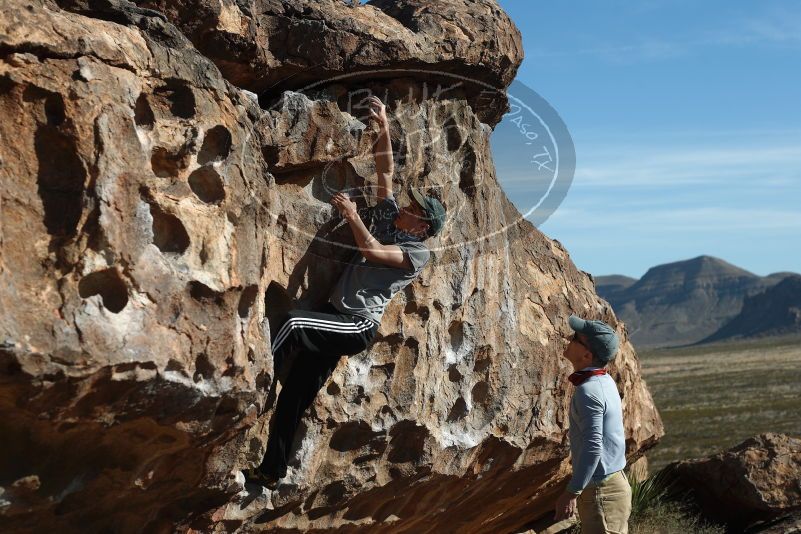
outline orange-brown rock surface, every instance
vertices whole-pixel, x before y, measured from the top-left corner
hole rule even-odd
[[[3,531],[116,532],[339,530],[506,532],[547,514],[569,473],[567,440],[568,366],[561,358],[570,312],[600,318],[616,325],[625,343],[612,371],[623,397],[628,453],[632,461],[661,436],[663,428],[622,325],[562,247],[523,220],[497,184],[488,137],[507,104],[501,93],[482,106],[478,86],[465,83],[445,96],[430,92],[425,65],[506,86],[522,57],[518,32],[494,1],[380,2],[355,8],[339,2],[150,2],[5,0],[0,25],[0,376],[0,523]],[[359,355],[343,359],[304,419],[287,480],[274,492],[243,488],[240,469],[257,463],[264,449],[279,383],[269,346],[271,326],[291,307],[312,307],[324,301],[347,256],[350,236],[327,203],[333,190],[367,191],[373,176],[371,145],[375,133],[356,97],[372,90],[388,103],[393,143],[399,148],[395,190],[409,183],[434,189],[449,209],[449,223],[434,243],[431,266],[389,305],[373,347]],[[309,59],[290,46],[303,41],[305,26],[325,29]],[[308,82],[355,70],[362,74],[301,92]],[[418,69],[401,76],[369,76],[375,66]],[[298,84],[269,85],[303,68]],[[374,202],[367,196],[358,200],[363,209]],[[166,19],[173,19],[195,44]]]
[[[436,2],[417,0],[375,0],[363,6],[349,8],[344,0],[251,0],[247,2],[230,0],[134,0],[136,5],[166,14],[197,47],[200,52],[214,61],[225,78],[236,85],[258,93],[280,94],[282,90],[300,87],[345,73],[351,76],[362,72],[362,79],[375,80],[388,75],[374,72],[391,67],[406,76],[433,81],[443,72],[485,82],[495,87],[506,87],[511,83],[522,58],[521,34],[506,13],[493,1],[440,0]],[[484,98],[477,91],[464,97],[474,105],[474,113],[485,122],[496,123],[505,111],[505,101]],[[86,0],[57,0],[60,5],[80,12],[112,18],[109,2]]]

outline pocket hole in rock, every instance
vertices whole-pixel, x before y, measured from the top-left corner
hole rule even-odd
[[[177,360],[173,359],[170,359],[167,364],[165,368],[166,371],[182,372],[185,373],[185,368],[183,364]]]
[[[176,117],[188,119],[194,117],[196,106],[194,95],[191,88],[181,81],[171,80],[165,85],[154,90],[153,97],[154,103],[159,109],[162,115],[167,115],[167,111]]]
[[[491,361],[489,357],[482,357],[484,358],[479,358],[475,361],[473,370],[478,373],[482,372],[486,370],[490,367]]]
[[[238,308],[238,313],[241,319],[247,318],[250,314],[251,309],[258,295],[258,285],[250,285],[244,289],[241,295]]]
[[[474,403],[482,404],[486,404],[490,397],[489,392],[490,394],[489,385],[487,382],[481,381],[476,383],[471,392],[471,395]]]
[[[138,126],[146,128],[151,128],[155,123],[155,118],[153,112],[147,99],[147,95],[142,92],[137,99],[134,110],[135,124]]]
[[[65,121],[66,116],[64,100],[62,95],[34,85],[29,85],[25,87],[22,96],[24,101],[31,102],[41,101],[43,104],[43,109],[45,121],[44,124],[51,126],[59,126]]]
[[[463,160],[463,164],[460,172],[459,187],[465,194],[472,198],[475,194],[475,185],[476,163],[477,162],[475,153],[468,145],[466,153]]]
[[[447,418],[447,422],[453,422],[463,418],[467,415],[468,411],[467,406],[465,400],[461,397],[459,397],[453,406]]]
[[[153,222],[152,226],[153,238],[153,242],[163,253],[183,253],[188,247],[190,243],[189,237],[182,222],[177,217],[162,210],[158,206],[151,204],[150,209]]]
[[[210,301],[214,301],[218,304],[223,304],[223,293],[216,291],[199,281],[192,281],[188,283],[190,295],[194,300],[199,302]]]
[[[81,159],[73,136],[64,132],[59,126],[66,120],[63,100],[60,95],[46,91],[26,90],[25,98],[34,99],[42,99],[46,123],[39,126],[34,133],[34,147],[38,162],[37,184],[44,211],[44,223],[48,233],[54,236],[70,236],[74,234],[82,212],[86,177],[87,172]]]
[[[392,463],[398,463],[415,462],[421,458],[425,449],[425,442],[430,433],[424,426],[418,425],[412,421],[408,420],[404,420],[399,422],[393,426],[389,433],[391,437],[390,444],[390,450],[387,456],[387,460]]]
[[[196,360],[196,370],[192,379],[196,382],[200,381],[202,379],[208,380],[214,377],[215,368],[206,353],[200,353]]]
[[[205,203],[216,204],[220,203],[225,197],[225,191],[221,177],[213,167],[208,166],[204,166],[193,171],[188,178],[189,185],[191,189],[198,198]]]
[[[218,125],[207,131],[200,151],[197,157],[199,164],[204,165],[210,162],[224,160],[228,155],[231,148],[232,138],[228,129],[221,125]]]
[[[444,125],[445,132],[446,134],[447,148],[449,152],[453,152],[459,149],[464,142],[459,125],[455,122],[453,117],[449,117],[449,118]]]
[[[451,345],[452,349],[455,353],[459,353],[460,349],[461,349],[464,342],[464,324],[460,321],[453,321],[449,327],[448,332],[450,336]]]
[[[45,99],[45,103],[44,107],[47,124],[53,126],[59,126],[65,121],[66,117],[64,101],[61,95],[54,93],[49,93]]]
[[[363,421],[353,421],[342,424],[333,434],[329,442],[329,447],[334,450],[341,452],[345,452],[358,449],[370,444],[374,446],[381,445],[383,450],[385,443],[385,431],[373,431],[369,424]]]
[[[79,295],[83,298],[88,298],[100,294],[104,307],[114,313],[118,313],[124,309],[128,302],[128,290],[117,270],[113,268],[103,270],[91,273],[85,276],[79,281],[78,288]]]
[[[458,370],[456,364],[451,364],[448,369],[448,377],[451,382],[458,382],[462,380],[463,376]]]

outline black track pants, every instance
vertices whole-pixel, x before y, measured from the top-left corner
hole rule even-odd
[[[282,477],[286,472],[290,449],[295,434],[305,410],[311,405],[319,390],[333,371],[341,355],[357,354],[367,348],[377,332],[378,325],[363,317],[341,313],[327,302],[320,311],[291,310],[272,338],[272,349],[277,366],[296,348],[298,353],[277,401],[273,427],[269,437],[267,451],[259,469],[265,474]]]

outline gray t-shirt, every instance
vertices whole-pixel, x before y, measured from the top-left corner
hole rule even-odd
[[[375,223],[371,234],[383,244],[395,244],[401,248],[410,261],[412,269],[398,268],[367,261],[360,251],[356,251],[335,285],[329,300],[340,312],[356,315],[367,318],[376,323],[380,323],[385,308],[393,296],[416,278],[430,258],[430,252],[426,245],[417,238],[397,229],[393,223],[400,210],[394,197],[390,195],[375,205],[374,211]]]

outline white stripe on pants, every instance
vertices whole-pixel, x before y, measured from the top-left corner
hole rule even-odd
[[[359,333],[373,328],[373,323],[367,319],[354,323],[347,321],[340,322],[309,318],[305,317],[292,317],[286,321],[279,331],[272,346],[272,351],[274,355],[294,328],[312,328],[317,330],[350,333]]]

